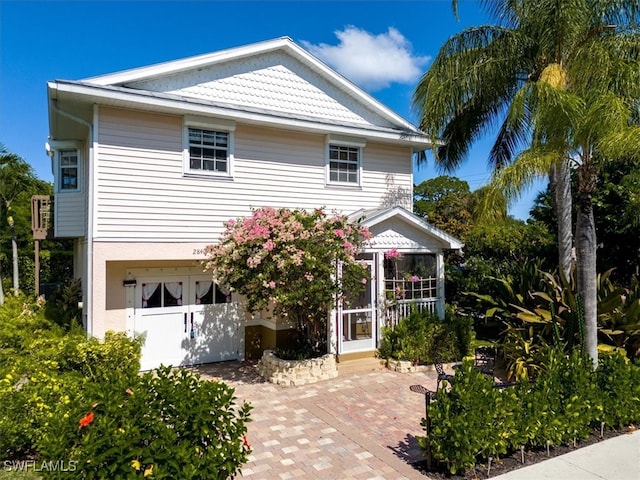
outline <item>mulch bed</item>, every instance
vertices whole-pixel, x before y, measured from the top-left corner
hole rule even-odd
[[[524,450],[524,463],[522,463],[522,456],[520,451],[491,462],[490,472],[486,462],[476,464],[475,468],[471,468],[462,474],[451,475],[444,465],[434,461],[432,469],[428,471],[426,460],[411,464],[415,469],[434,480],[480,480],[490,478],[558,456],[574,451],[580,448],[594,444],[635,430],[635,426],[631,426],[623,430],[605,429],[601,438],[599,429],[594,429],[587,439],[578,441],[575,447],[571,444],[550,447],[549,456],[545,448],[534,450]]]

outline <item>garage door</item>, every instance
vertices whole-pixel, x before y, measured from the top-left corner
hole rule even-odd
[[[142,349],[141,370],[149,370],[162,364],[167,365],[180,366],[238,359],[238,331],[239,323],[238,304],[230,301],[231,297],[224,292],[212,281],[210,276],[196,275],[169,276],[137,278],[134,329],[136,335],[144,336],[145,341]]]

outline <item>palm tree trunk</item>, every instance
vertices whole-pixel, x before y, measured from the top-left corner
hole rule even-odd
[[[17,239],[15,229],[15,225],[12,217],[8,218],[11,233],[12,243],[12,249],[13,271],[13,283],[14,295],[18,296],[19,290],[19,279],[18,256]]]
[[[596,240],[596,232],[593,211],[592,197],[589,186],[594,184],[595,178],[585,178],[586,182],[583,182],[583,175],[591,177],[591,172],[581,171],[580,189],[577,218],[576,233],[577,257],[577,290],[582,299],[584,307],[585,347],[586,352],[593,361],[594,369],[598,364],[598,354],[597,301]]]
[[[569,279],[573,262],[572,208],[571,183],[571,173],[568,159],[564,159],[552,167],[552,171],[550,175],[550,187],[553,193],[556,213],[557,223],[559,266],[561,271],[567,279]]]

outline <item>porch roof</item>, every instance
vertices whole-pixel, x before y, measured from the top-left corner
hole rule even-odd
[[[395,230],[394,225],[403,225],[410,228],[423,238],[425,242],[417,242],[421,244],[431,244],[435,243],[444,249],[460,250],[464,245],[461,241],[428,223],[421,218],[404,208],[399,206],[385,208],[375,209],[361,209],[349,215],[349,220],[353,222],[360,221],[360,224],[367,227],[373,231],[374,236],[371,240],[376,240],[376,232],[385,232],[385,227],[388,226],[390,230]],[[396,233],[402,235],[401,231]]]

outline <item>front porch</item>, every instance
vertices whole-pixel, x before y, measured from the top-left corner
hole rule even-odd
[[[431,312],[443,317],[445,302],[444,279],[444,251],[463,248],[458,240],[435,228],[402,207],[394,207],[385,209],[356,212],[349,217],[354,222],[358,220],[372,232],[373,236],[368,241],[359,258],[368,266],[371,279],[366,285],[364,291],[354,295],[347,294],[339,301],[328,326],[329,352],[337,355],[339,359],[372,356],[378,347],[384,326],[394,326],[414,309]]]

